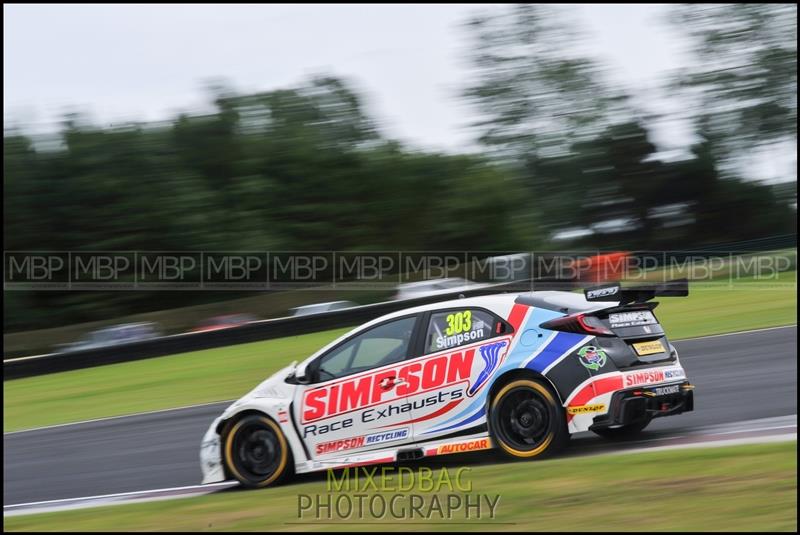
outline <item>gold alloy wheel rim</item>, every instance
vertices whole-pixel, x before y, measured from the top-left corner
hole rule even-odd
[[[555,404],[555,400],[547,388],[540,384],[534,381],[526,379],[521,379],[512,382],[502,388],[494,398],[491,405],[491,409],[495,410],[499,401],[506,393],[515,388],[522,387],[527,387],[534,390],[547,400],[550,404]],[[508,445],[499,437],[497,437],[497,442],[503,450],[516,457],[525,458],[535,457],[545,451],[554,438],[554,432],[550,430],[542,443],[532,450],[519,450]]]
[[[238,480],[259,487],[264,487],[269,485],[281,476],[285,469],[288,459],[287,445],[283,433],[274,421],[262,415],[259,420],[271,428],[277,437],[281,451],[279,464],[273,474],[266,479],[256,483],[243,476],[237,468],[232,456],[234,439],[237,432],[247,419],[246,417],[239,420],[226,436],[225,451],[226,463],[231,471]]]

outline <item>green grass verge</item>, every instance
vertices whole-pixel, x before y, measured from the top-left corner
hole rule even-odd
[[[301,360],[347,330],[342,329],[305,335],[194,352],[4,382],[4,432],[40,426],[237,398],[275,371],[295,360]],[[693,286],[689,298],[663,298],[657,312],[670,338],[676,339],[797,323],[796,272],[785,272],[776,281],[740,281],[731,286],[725,281]]]
[[[181,406],[191,404],[232,399],[242,395],[272,373],[296,360],[302,360],[349,329],[340,329],[304,335],[193,352],[3,382],[4,396],[4,431]]]
[[[656,313],[669,337],[673,339],[679,339],[785,325],[797,324],[797,271],[781,272],[777,278],[767,280],[741,279],[732,283],[722,280],[706,283],[690,283],[690,295],[686,298],[661,298]]]
[[[232,492],[182,499],[4,518],[5,530],[156,531],[271,531],[276,530],[363,531],[471,531],[475,530],[524,531],[786,531],[797,531],[797,442],[788,443],[680,450],[487,465],[471,465],[461,482],[471,484],[471,501],[478,495],[499,496],[494,519],[467,519],[463,509],[452,511],[452,521],[443,521],[437,513],[430,517],[398,520],[370,516],[368,507],[362,523],[358,523],[358,508],[349,517],[317,518],[311,511],[298,518],[299,495],[328,495],[324,476],[309,482],[256,491]],[[434,495],[444,504],[448,494],[464,495],[443,485],[438,492],[408,491],[381,492],[388,504],[393,495],[403,494],[407,497],[396,499],[397,507],[410,503],[409,494],[421,495],[425,502],[422,511],[429,510]],[[395,471],[389,486],[396,488],[397,479]],[[452,479],[456,469],[451,464],[449,474]],[[435,468],[433,481],[440,479]],[[362,494],[375,495],[370,489]]]

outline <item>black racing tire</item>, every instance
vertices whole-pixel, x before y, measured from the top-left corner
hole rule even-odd
[[[630,440],[638,438],[641,433],[650,423],[652,418],[648,416],[638,421],[617,427],[611,428],[600,428],[591,430],[596,434],[607,439],[619,441]]]
[[[227,472],[247,488],[261,488],[275,484],[292,472],[293,462],[291,452],[285,437],[278,424],[263,414],[250,414],[232,422],[224,436],[223,445],[223,458]]]
[[[532,379],[516,379],[503,386],[493,397],[490,404],[490,426],[492,437],[497,446],[508,456],[519,459],[542,458],[549,457],[561,451],[568,443],[569,435],[564,411],[556,396],[547,385]]]

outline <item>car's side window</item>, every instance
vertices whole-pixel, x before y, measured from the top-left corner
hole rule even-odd
[[[416,319],[416,317],[407,317],[378,325],[358,335],[321,357],[317,369],[318,381],[325,381],[364,371],[402,361],[407,357]]]
[[[454,309],[431,314],[425,338],[425,353],[431,353],[470,344],[478,341],[490,338],[496,335],[497,325],[498,320],[491,314],[483,310],[467,308],[463,309]]]

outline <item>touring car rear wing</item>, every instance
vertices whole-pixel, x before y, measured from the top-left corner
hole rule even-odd
[[[646,285],[624,288],[618,284],[603,285],[585,289],[584,292],[586,300],[594,302],[600,301],[609,302],[617,302],[621,305],[632,303],[643,303],[655,297],[669,297],[688,296],[688,279],[684,278],[674,280],[659,284],[651,285]]]

